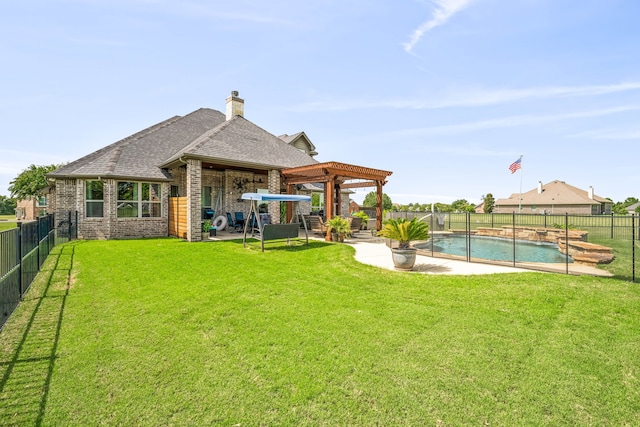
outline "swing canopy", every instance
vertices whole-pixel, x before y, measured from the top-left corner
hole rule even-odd
[[[241,197],[244,200],[267,201],[282,201],[286,202],[307,201],[311,201],[311,196],[303,195],[279,194],[257,193],[243,193]]]
[[[303,195],[281,194],[257,193],[243,193],[241,199],[251,201],[251,205],[244,225],[243,246],[246,246],[247,233],[250,232],[252,237],[259,235],[263,253],[264,251],[265,241],[286,239],[287,243],[292,239],[299,239],[300,225],[302,224],[305,235],[304,239],[308,246],[308,231],[304,217],[300,212],[298,204],[296,204],[297,210],[297,217],[301,220],[300,223],[296,222],[292,222],[288,224],[271,224],[270,219],[266,218],[267,223],[263,223],[262,215],[258,211],[258,201],[275,202],[291,202],[310,201],[312,196]]]

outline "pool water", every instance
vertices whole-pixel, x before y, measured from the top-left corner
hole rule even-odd
[[[496,261],[513,261],[513,240],[481,236],[471,236],[471,257]],[[566,256],[559,252],[556,244],[540,242],[516,241],[516,262],[566,263]],[[433,251],[452,255],[467,256],[467,239],[465,235],[451,234],[449,235],[438,235],[432,236],[433,242]],[[418,249],[431,251],[432,241],[414,245]],[[568,262],[573,262],[570,256]]]

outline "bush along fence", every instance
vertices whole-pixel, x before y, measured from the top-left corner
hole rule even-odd
[[[56,225],[54,214],[41,217],[36,220],[27,222],[19,222],[18,227],[0,232],[0,331],[29,288],[53,247],[58,244],[77,238],[77,213],[70,212]]]
[[[606,272],[620,279],[636,281],[636,253],[640,240],[640,218],[635,215],[584,215],[558,214],[554,215],[510,214],[443,213],[433,212],[389,212],[388,217],[410,219],[416,217],[429,224],[432,237],[429,241],[418,245],[422,253],[431,256],[452,257],[472,262],[497,263],[538,270],[579,274]]]

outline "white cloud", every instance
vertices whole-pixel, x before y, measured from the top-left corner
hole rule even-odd
[[[573,138],[585,139],[600,140],[640,140],[640,129],[633,129],[629,130],[600,130],[584,132],[569,135],[566,137]]]
[[[623,106],[612,108],[551,115],[529,115],[511,116],[488,120],[448,125],[409,129],[386,133],[385,136],[408,136],[441,135],[458,134],[489,129],[539,125],[557,121],[589,118],[605,116],[640,110],[640,106]]]
[[[422,110],[461,107],[476,107],[509,103],[534,99],[550,99],[598,96],[640,90],[640,82],[627,82],[605,85],[563,86],[536,87],[517,89],[492,89],[460,88],[442,95],[423,98],[366,99],[362,98],[333,99],[304,104],[294,107],[295,111],[307,112],[316,111],[344,111],[360,109],[380,109],[384,108],[399,109]]]
[[[451,17],[465,8],[473,1],[471,0],[433,0],[435,7],[431,18],[415,29],[408,42],[403,44],[404,50],[408,53],[412,53],[412,51],[415,46],[426,33],[437,27],[445,24]]]

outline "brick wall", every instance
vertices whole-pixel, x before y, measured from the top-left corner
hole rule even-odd
[[[268,174],[268,189],[269,193],[274,194],[280,194],[281,190],[281,178],[279,170],[270,170]],[[280,202],[268,202],[268,212],[274,224],[280,223]]]
[[[200,160],[190,159],[187,162],[186,175],[187,173],[186,186],[186,195],[189,201],[187,208],[187,228],[188,230],[187,241],[202,241],[202,235],[201,187],[202,183],[202,166]]]

